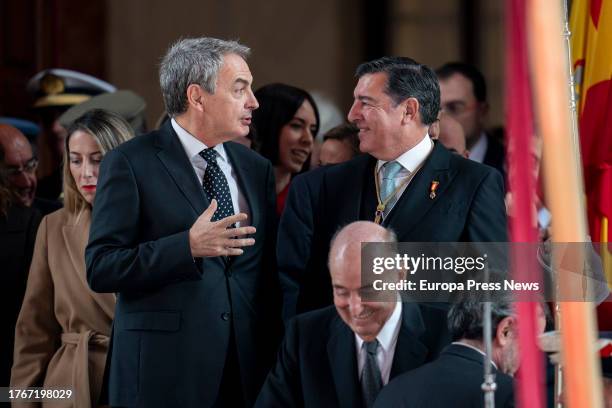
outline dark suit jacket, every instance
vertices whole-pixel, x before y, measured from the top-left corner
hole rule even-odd
[[[319,201],[319,191],[324,173],[330,166],[324,166],[299,175],[292,180],[283,215],[280,220],[278,231],[278,242],[283,244],[277,246],[277,261],[282,270],[279,274],[280,284],[283,291],[284,304],[283,311],[283,321],[286,322],[296,314],[297,301],[300,289],[298,277],[303,273],[305,264],[310,255],[313,235],[315,210]]]
[[[481,386],[484,381],[483,372],[483,355],[474,350],[464,346],[451,344],[442,352],[437,360],[402,375],[392,381],[382,390],[375,403],[375,408],[444,408],[448,407],[461,408],[484,407],[484,396]],[[511,377],[492,368],[496,376],[495,408],[513,407],[513,381]]]
[[[492,167],[498,170],[502,175],[505,179],[506,174],[505,161],[505,148],[496,137],[486,134],[488,140],[488,144],[483,163]]]
[[[220,386],[230,335],[230,325],[233,325],[244,394],[248,404],[252,404],[272,362],[276,349],[280,319],[279,304],[273,304],[278,294],[278,280],[275,274],[274,253],[276,232],[275,197],[273,170],[269,162],[240,144],[229,142],[224,145],[251,212],[249,223],[257,229],[254,246],[246,248],[243,255],[228,260],[223,257],[192,259],[188,234],[190,228],[209,203],[177,136],[168,122],[159,130],[132,139],[107,154],[102,163],[86,259],[89,285],[97,292],[119,292],[109,354],[108,391],[111,405],[149,407],[204,407],[214,404]]]
[[[318,407],[360,407],[362,402],[358,371],[354,333],[343,321],[333,306],[297,316],[290,322],[274,368],[270,373],[254,406],[263,408]],[[451,340],[446,327],[446,315],[443,310],[413,303],[403,303],[401,324],[390,374],[390,379],[433,360],[442,348]]]
[[[319,174],[301,176],[310,180],[300,184],[297,179],[292,183],[286,209],[280,224],[278,245],[279,265],[284,295],[284,317],[332,304],[332,290],[327,264],[330,241],[340,227],[358,220],[373,220],[377,204],[374,177],[375,158],[369,155],[362,155],[348,162],[329,167]],[[400,242],[454,242],[461,241],[484,242],[505,242],[507,238],[503,183],[501,175],[492,168],[461,157],[448,151],[437,142],[430,156],[406,189],[385,220],[383,225],[394,230]],[[305,236],[304,223],[295,218],[295,213],[305,213],[305,210],[291,208],[309,202],[307,196],[315,187],[297,189],[307,183],[319,186],[318,201],[312,211],[311,219],[313,223],[308,252],[296,252],[296,248],[301,248],[295,239]],[[430,199],[430,187],[433,180],[439,181],[436,199]],[[303,229],[296,233],[290,229]]]
[[[22,303],[24,295],[37,232],[41,219],[41,214],[34,208],[23,207],[16,205],[12,205],[8,208],[6,217],[0,213],[0,264],[2,268],[0,275],[0,296],[3,300],[4,305],[0,310],[0,334],[4,344],[0,349],[0,385],[7,386],[10,380],[11,367],[13,362],[13,350],[15,334],[15,325]]]

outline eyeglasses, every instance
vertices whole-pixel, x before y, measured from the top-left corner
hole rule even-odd
[[[22,166],[16,167],[18,166],[9,166],[5,167],[5,174],[9,177],[17,177],[23,173],[33,175],[36,170],[39,163],[37,158],[31,158]]]

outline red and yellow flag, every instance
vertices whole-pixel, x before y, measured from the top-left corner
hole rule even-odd
[[[573,0],[570,18],[572,59],[578,102],[578,109],[580,136],[590,235],[594,242],[601,242],[601,253],[608,282],[612,285],[612,258],[608,244],[611,235],[609,222],[612,218],[612,0]]]

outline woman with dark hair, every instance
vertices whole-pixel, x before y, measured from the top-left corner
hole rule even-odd
[[[264,86],[256,91],[255,95],[259,103],[259,108],[253,112],[253,125],[255,129],[257,151],[272,162],[275,170],[277,201],[277,213],[279,217],[284,207],[291,179],[294,174],[307,170],[314,139],[319,129],[319,114],[315,101],[309,93],[299,88],[284,84],[276,83]]]
[[[73,398],[53,402],[53,406],[97,407],[101,388],[115,304],[114,294],[92,292],[87,283],[84,255],[91,221],[91,211],[95,196],[100,162],[106,153],[133,136],[133,130],[119,115],[102,110],[91,110],[76,120],[69,130],[64,144],[65,152],[63,175],[64,207],[44,217],[38,231],[25,294],[15,331],[14,361],[11,376],[11,386],[16,388],[37,387],[71,389]]]

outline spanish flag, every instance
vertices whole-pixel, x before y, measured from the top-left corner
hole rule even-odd
[[[593,241],[601,243],[601,255],[609,285],[612,285],[612,258],[609,245],[610,234],[610,220],[612,220],[612,0],[573,0],[570,18],[572,63],[577,96],[580,138],[590,235]]]

